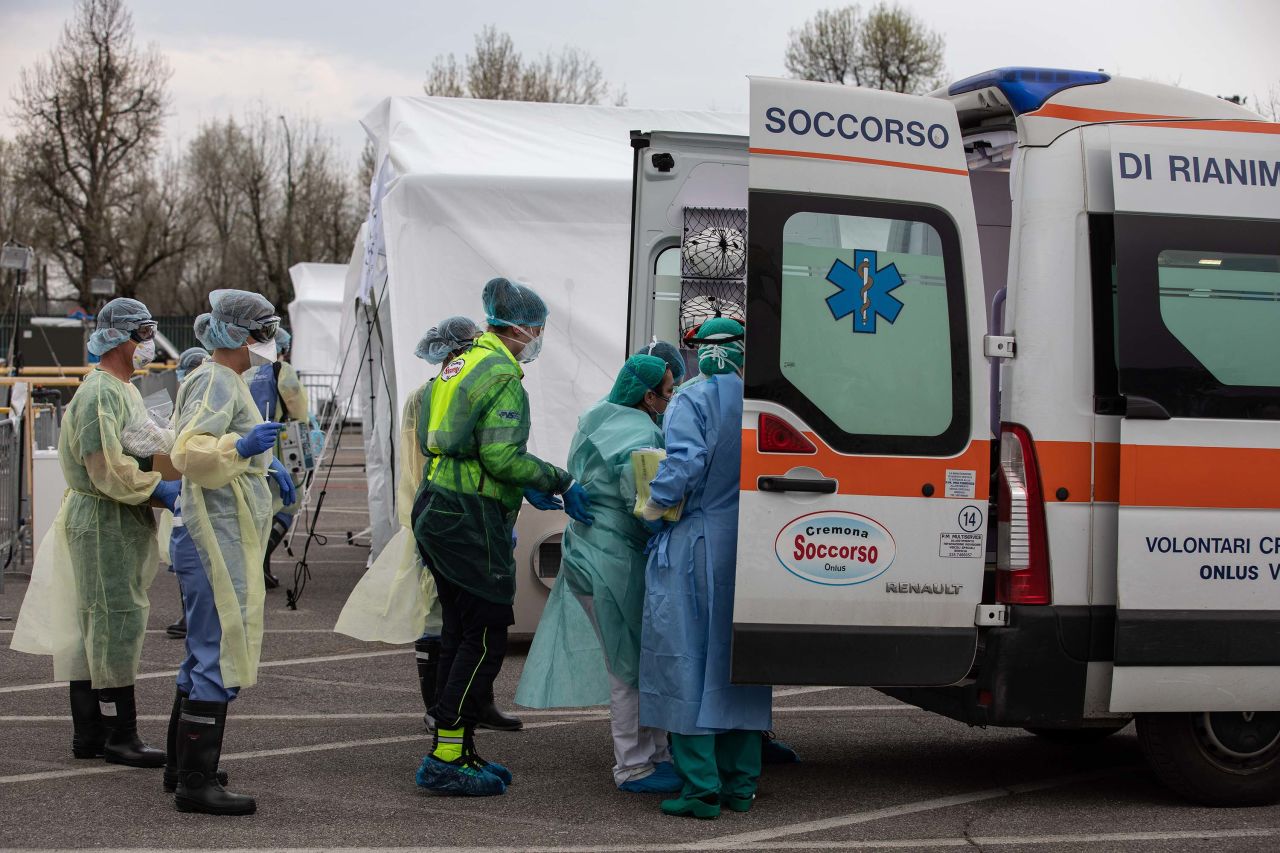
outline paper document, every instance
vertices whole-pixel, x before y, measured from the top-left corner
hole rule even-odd
[[[650,485],[658,473],[659,463],[667,457],[665,451],[657,448],[642,448],[631,451],[631,460],[636,482],[637,498],[633,513],[640,518],[644,507],[648,503],[650,495]],[[668,509],[662,516],[664,520],[675,522],[680,520],[683,500],[679,504]]]

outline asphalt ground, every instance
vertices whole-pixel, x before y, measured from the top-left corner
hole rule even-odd
[[[230,849],[416,848],[487,851],[670,850],[920,850],[970,848],[1006,851],[1145,851],[1280,850],[1280,807],[1214,810],[1190,806],[1160,786],[1143,764],[1132,727],[1092,748],[1059,748],[1021,731],[971,728],[900,704],[870,689],[779,688],[774,727],[804,758],[799,765],[766,768],[755,809],[705,822],[661,816],[658,796],[622,794],[613,786],[606,712],[524,712],[525,731],[481,734],[481,752],[510,766],[517,780],[502,798],[468,800],[434,797],[414,787],[413,774],[428,746],[411,649],[363,643],[331,633],[338,612],[365,565],[368,549],[347,544],[346,532],[362,530],[367,519],[359,451],[341,452],[318,527],[328,542],[310,549],[311,580],[296,611],[286,609],[283,589],[269,593],[261,679],[232,705],[222,762],[235,790],[257,796],[258,814],[248,818],[220,818],[179,813],[161,789],[160,773],[71,759],[66,686],[52,684],[50,661],[7,650],[13,622],[0,622],[0,838],[4,848]],[[162,628],[179,615],[178,591],[172,574],[157,577],[138,690],[143,736],[162,747],[182,644],[165,636]],[[508,658],[496,690],[500,705],[510,708],[524,658],[521,650]],[[0,617],[14,617],[27,585],[11,576],[0,599]],[[294,560],[278,552],[275,573],[291,576]]]

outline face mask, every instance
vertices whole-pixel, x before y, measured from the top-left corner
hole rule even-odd
[[[135,370],[141,370],[154,361],[156,353],[154,338],[138,344],[135,348],[132,356],[133,366]]]
[[[538,357],[542,348],[543,335],[535,337],[521,327],[513,326],[511,328],[520,333],[528,341],[520,353],[516,358],[521,363],[531,363]]]
[[[274,340],[263,342],[251,340],[248,346],[251,364],[257,366],[274,363],[277,357],[277,350]]]

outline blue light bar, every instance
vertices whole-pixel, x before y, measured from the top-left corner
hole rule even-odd
[[[1009,102],[1016,116],[1036,110],[1057,93],[1072,87],[1102,83],[1110,80],[1110,76],[1102,72],[1041,68],[1016,68],[1010,67],[997,69],[967,78],[951,85],[948,90],[949,95],[953,96],[991,87],[998,87]]]

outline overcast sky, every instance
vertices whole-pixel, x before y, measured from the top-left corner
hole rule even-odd
[[[333,132],[354,158],[363,137],[356,121],[381,98],[390,94],[421,94],[421,83],[434,55],[467,52],[476,31],[490,22],[510,33],[520,50],[530,56],[571,44],[596,56],[608,80],[625,88],[631,106],[745,111],[747,103],[746,75],[782,75],[786,35],[817,10],[838,4],[821,0],[715,0],[643,0],[631,3],[577,0],[492,0],[481,2],[422,0],[129,0],[140,41],[156,43],[172,63],[170,141],[179,144],[204,120],[264,105],[270,112],[312,116]],[[1263,96],[1280,85],[1280,0],[1023,0],[1019,2],[957,2],[953,0],[903,0],[946,38],[947,73],[952,80],[1006,64],[1092,69],[1174,83],[1209,94]],[[50,50],[72,5],[71,0],[0,0],[0,92],[6,99],[0,134],[11,135],[10,100],[20,69]]]

